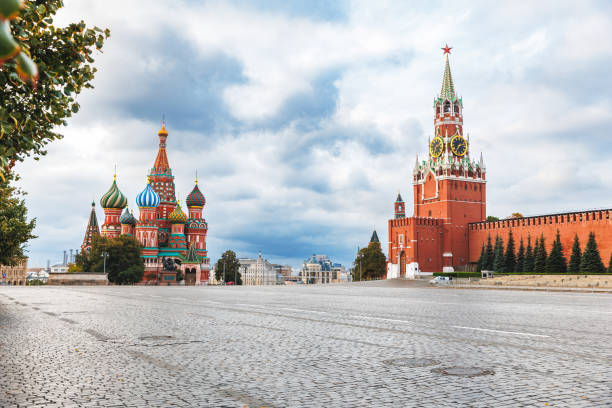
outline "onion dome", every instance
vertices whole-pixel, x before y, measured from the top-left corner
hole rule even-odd
[[[204,196],[202,192],[200,190],[198,186],[196,180],[196,184],[195,186],[191,192],[187,197],[186,201],[188,209],[189,208],[193,207],[197,207],[201,208],[205,205],[206,201]]]
[[[101,197],[100,203],[103,208],[117,208],[121,209],[127,207],[127,199],[121,192],[118,188],[116,182],[116,176],[115,174],[113,183],[109,190]]]
[[[168,216],[168,220],[173,224],[185,224],[187,221],[187,216],[183,211],[180,206],[180,204],[177,204],[177,205],[173,212]]]
[[[127,207],[126,207],[119,220],[121,224],[123,224],[132,225],[132,226],[136,225],[136,220],[132,213],[129,212]]]
[[[168,136],[168,133],[166,129],[165,128],[165,121],[164,121],[161,128],[158,132],[158,135],[161,136]]]
[[[136,202],[139,207],[157,207],[160,202],[160,198],[158,194],[152,189],[148,182],[147,185],[143,191],[136,196]]]

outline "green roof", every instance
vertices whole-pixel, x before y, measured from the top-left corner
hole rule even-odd
[[[449,62],[448,55],[447,55],[442,85],[440,95],[440,99],[447,99],[452,100],[456,99],[456,96],[452,77]]]

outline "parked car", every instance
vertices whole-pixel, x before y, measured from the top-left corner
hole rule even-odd
[[[442,276],[437,276],[428,282],[432,285],[436,284],[440,284],[449,283],[452,279],[452,277]]]

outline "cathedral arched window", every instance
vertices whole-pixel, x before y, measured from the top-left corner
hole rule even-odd
[[[454,111],[455,115],[459,115],[460,113],[460,108],[458,103],[455,103],[454,107]]]

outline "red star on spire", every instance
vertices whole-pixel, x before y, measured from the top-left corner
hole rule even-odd
[[[449,51],[453,48],[451,47],[449,47],[446,43],[445,46],[446,47],[441,48],[444,52],[444,54],[448,54],[452,53]]]

